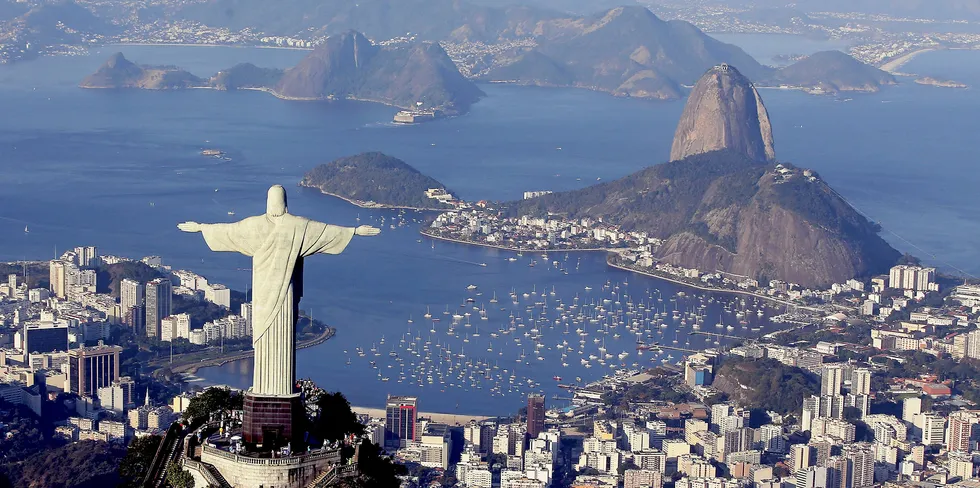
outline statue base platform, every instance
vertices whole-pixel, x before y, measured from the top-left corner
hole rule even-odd
[[[295,449],[297,443],[293,439],[293,435],[301,435],[301,421],[304,415],[302,402],[299,393],[287,396],[266,396],[249,392],[245,394],[244,403],[243,436],[245,443],[260,449],[276,449],[284,446],[288,443],[292,443]]]

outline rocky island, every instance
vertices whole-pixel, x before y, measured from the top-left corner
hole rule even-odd
[[[453,198],[451,192],[440,182],[423,174],[403,161],[379,152],[368,152],[352,156],[344,157],[316,167],[305,174],[299,185],[303,187],[314,188],[325,194],[343,199],[357,206],[373,208],[382,207],[433,210],[444,210],[452,207],[449,203]]]
[[[146,66],[138,65],[126,59],[122,53],[115,53],[94,73],[83,80],[80,84],[81,88],[100,89],[112,89],[133,88],[153,90],[182,89],[208,86],[207,81],[174,66]]]
[[[268,90],[279,82],[284,72],[282,69],[261,68],[249,63],[242,63],[225,70],[220,71],[211,77],[208,82],[209,86],[221,90],[251,89]]]
[[[824,51],[813,54],[777,71],[772,79],[762,81],[763,85],[787,86],[803,89],[810,93],[821,94],[835,94],[843,92],[878,92],[883,86],[896,84],[896,80],[891,74],[861,62],[849,55],[840,51]]]
[[[922,85],[934,86],[939,87],[965,89],[970,87],[966,84],[951,80],[938,79],[933,77],[926,76],[915,79],[915,83]]]
[[[776,161],[764,105],[747,79],[732,68],[720,66],[708,71],[696,86],[679,124],[671,162],[653,166],[615,181],[512,203],[508,212],[518,216],[558,215],[570,220],[586,218],[599,219],[626,232],[641,231],[661,242],[652,255],[658,262],[710,272],[721,271],[767,283],[773,279],[816,287],[885,271],[900,255],[878,235],[879,228],[855,210],[814,172]],[[733,136],[732,127],[748,128]]]

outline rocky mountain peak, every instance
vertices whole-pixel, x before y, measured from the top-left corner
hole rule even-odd
[[[720,64],[708,70],[693,87],[675,133],[670,158],[673,162],[690,156],[720,150],[728,150],[744,155],[752,160],[763,162],[773,161],[775,157],[773,138],[769,116],[760,96],[751,82],[732,65]]]

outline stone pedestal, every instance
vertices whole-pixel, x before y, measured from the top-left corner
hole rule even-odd
[[[276,449],[291,442],[296,447],[293,435],[301,435],[301,428],[300,421],[304,414],[300,394],[285,396],[269,396],[257,395],[250,392],[245,394],[244,403],[243,436],[246,443],[261,449]]]

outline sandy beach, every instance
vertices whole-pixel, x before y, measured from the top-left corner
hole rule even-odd
[[[474,420],[479,421],[495,417],[473,415],[445,413],[419,412],[418,417],[421,419],[425,418],[430,419],[435,422],[451,425],[464,425]],[[352,409],[356,414],[366,414],[373,418],[385,418],[386,413],[384,408],[374,408],[353,406]]]
[[[936,50],[936,48],[923,48],[911,52],[898,57],[887,62],[880,67],[881,70],[894,74],[904,65],[919,55],[928,52]]]

